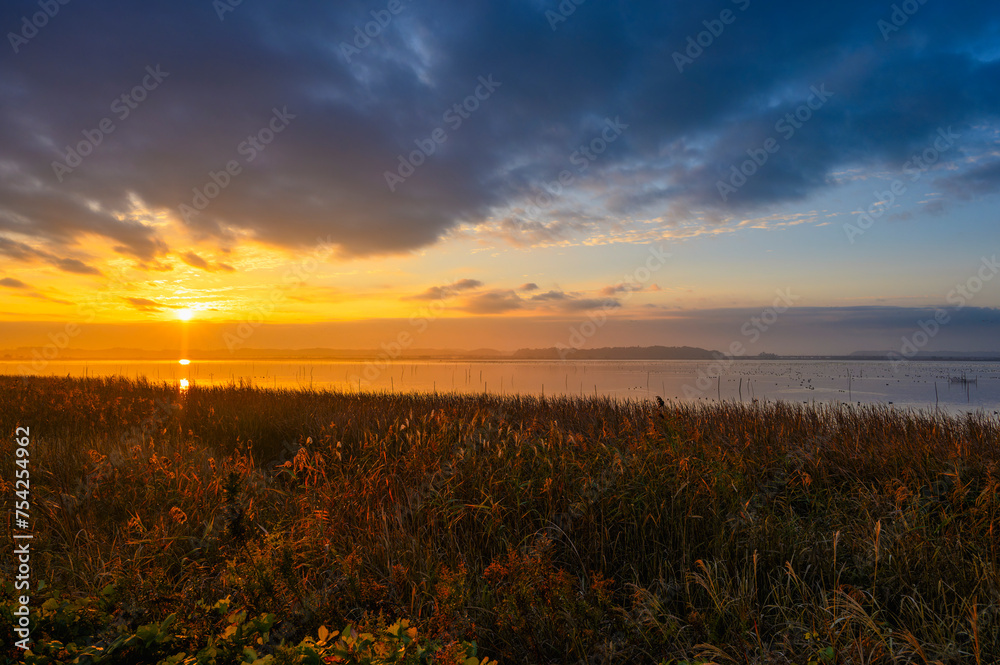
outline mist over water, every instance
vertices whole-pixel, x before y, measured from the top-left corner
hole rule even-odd
[[[951,413],[1000,411],[1000,362],[920,361],[897,365],[887,361],[786,361],[742,360],[724,366],[703,361],[481,361],[418,360],[382,361],[334,360],[290,362],[286,360],[232,361],[192,361],[185,366],[176,361],[88,361],[50,362],[39,375],[85,377],[124,376],[188,387],[247,383],[263,388],[363,391],[489,393],[559,396],[606,396],[644,400],[661,396],[666,400],[711,402],[716,400],[773,401],[825,404],[842,403],[881,404],[910,409],[940,408]],[[0,361],[0,374],[21,374],[22,363]]]

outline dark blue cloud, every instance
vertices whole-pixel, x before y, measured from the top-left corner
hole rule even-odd
[[[712,209],[725,214],[805,197],[831,185],[830,173],[847,166],[897,166],[947,125],[966,133],[996,127],[1000,105],[1000,62],[994,56],[1000,9],[989,3],[926,3],[886,40],[877,21],[891,18],[891,3],[625,2],[584,3],[553,31],[546,14],[557,2],[470,3],[402,0],[401,8],[367,45],[344,49],[388,2],[244,2],[220,18],[212,2],[85,3],[77,0],[64,5],[27,41],[9,37],[0,52],[0,232],[33,236],[57,252],[84,233],[98,234],[120,253],[148,262],[172,250],[132,204],[174,210],[225,183],[209,205],[185,221],[196,234],[230,247],[237,231],[248,231],[265,241],[295,248],[328,237],[350,256],[401,251],[433,243],[458,222],[477,223],[497,209],[521,204],[568,169],[574,176],[568,191],[585,191],[616,176],[619,187],[605,197],[603,214],[662,216],[667,210]],[[721,199],[717,184],[771,136],[781,139],[780,149],[734,195]],[[792,137],[783,139],[775,124],[808,100],[811,86],[825,85],[834,93]],[[115,126],[72,172],[54,173],[53,161],[66,161],[65,146],[78,144],[106,118]],[[728,9],[733,21],[679,73],[674,57]],[[594,161],[572,163],[576,149],[600,137],[609,117],[630,126]],[[15,0],[0,7],[0,29],[16,35],[39,9],[38,2]],[[997,191],[996,167],[981,163],[978,172],[951,181],[956,191],[984,195]],[[434,148],[394,191],[388,189],[385,174],[422,145]],[[275,110],[294,116],[266,148],[241,150],[248,138],[266,130]],[[501,84],[454,126],[445,114],[476,94],[482,76]],[[116,102],[147,80],[148,66],[167,73],[138,103]],[[952,157],[985,155],[994,146],[970,137]],[[225,178],[226,163],[236,162],[238,173]],[[572,208],[574,199],[562,199],[557,210]],[[434,142],[435,129],[447,140]]]

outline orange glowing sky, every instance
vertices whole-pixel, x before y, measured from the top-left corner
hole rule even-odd
[[[1000,188],[1000,104],[997,97],[996,7],[984,2],[960,12],[928,2],[903,30],[886,35],[877,28],[885,8],[856,0],[835,5],[734,3],[734,23],[697,57],[677,57],[709,17],[698,3],[587,4],[555,24],[542,5],[410,5],[368,45],[345,47],[368,18],[349,6],[241,6],[224,20],[194,3],[166,3],[159,9],[186,32],[164,31],[149,8],[122,8],[110,23],[103,8],[75,4],[0,60],[0,350],[39,347],[67,322],[88,326],[72,343],[80,348],[171,346],[175,325],[186,325],[192,348],[223,349],[225,331],[253,322],[253,347],[374,348],[432,315],[434,321],[413,344],[430,348],[555,346],[584,321],[602,321],[589,346],[656,344],[724,348],[783,293],[794,293],[793,303],[753,351],[816,353],[891,348],[943,308],[950,321],[929,348],[1000,350],[999,234],[995,216]],[[0,11],[6,25],[18,25],[26,4],[14,1]]]

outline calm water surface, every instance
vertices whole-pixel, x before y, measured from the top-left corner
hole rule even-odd
[[[887,361],[778,361],[744,360],[720,365],[702,361],[389,361],[273,361],[193,361],[187,366],[174,361],[74,361],[52,362],[39,374],[81,377],[121,375],[177,385],[211,386],[243,382],[266,388],[320,389],[406,392],[511,393],[538,395],[598,395],[650,400],[656,396],[681,401],[754,400],[829,403],[891,404],[898,408],[925,409],[937,407],[953,413],[981,410],[991,414],[1000,410],[1000,362],[918,362],[895,366]],[[18,374],[23,363],[2,361],[0,374]]]

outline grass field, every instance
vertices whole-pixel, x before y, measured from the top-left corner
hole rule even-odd
[[[14,529],[15,427],[30,427],[33,662],[186,663],[398,662],[489,663],[997,663],[1000,659],[1000,429],[996,420],[906,415],[883,409],[725,403],[707,407],[584,399],[548,399],[489,396],[309,393],[240,387],[176,389],[127,380],[0,377],[0,468],[9,533]],[[4,545],[3,658],[22,659],[8,627],[15,622],[12,545]]]

